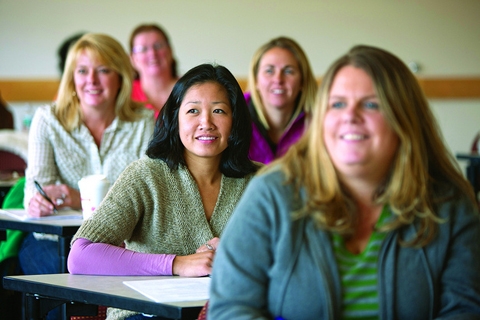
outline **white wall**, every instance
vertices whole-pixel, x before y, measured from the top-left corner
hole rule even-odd
[[[127,47],[129,33],[138,24],[145,22],[157,22],[164,26],[170,34],[181,73],[200,63],[215,62],[225,65],[238,77],[246,77],[250,59],[256,48],[273,37],[286,35],[297,39],[309,56],[315,75],[321,76],[330,63],[353,45],[361,43],[379,46],[391,51],[407,62],[416,61],[422,68],[418,76],[480,76],[480,1],[476,0],[243,0],[10,0],[0,0],[0,79],[53,78],[58,77],[56,51],[58,46],[67,37],[79,31],[103,32],[112,35]],[[443,100],[431,102],[443,130],[448,144],[453,152],[467,151],[474,135],[480,128],[480,100]]]
[[[439,124],[448,147],[453,154],[460,153],[468,153],[475,136],[480,130],[480,100],[466,100],[434,100],[430,101],[430,104]],[[464,172],[468,161],[458,161]]]

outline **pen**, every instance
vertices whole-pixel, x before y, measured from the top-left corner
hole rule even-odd
[[[39,183],[35,180],[34,182],[35,186],[38,191],[42,196],[45,199],[52,204],[54,209],[53,210],[54,213],[58,213],[58,211],[54,203],[48,196],[43,189]]]

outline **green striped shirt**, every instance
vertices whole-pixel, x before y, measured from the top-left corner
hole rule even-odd
[[[364,251],[357,255],[352,253],[346,249],[343,238],[335,233],[333,239],[334,249],[342,284],[342,294],[343,300],[342,305],[342,319],[379,319],[379,308],[377,282],[377,262],[381,246],[386,234],[374,230]],[[376,225],[377,226],[381,225],[390,214],[387,206],[385,206]]]

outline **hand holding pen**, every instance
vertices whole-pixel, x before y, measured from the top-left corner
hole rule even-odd
[[[68,207],[74,209],[81,209],[81,203],[79,191],[70,187],[65,184],[60,184],[40,185],[38,181],[34,182],[35,188],[38,190],[29,201],[27,208],[28,214],[33,217],[38,217],[51,215],[56,213],[56,210],[64,207]]]
[[[38,191],[44,199],[48,201],[53,207],[53,212],[54,214],[58,213],[58,212],[57,208],[55,204],[51,199],[46,193],[41,186],[37,181],[34,181],[35,186]]]

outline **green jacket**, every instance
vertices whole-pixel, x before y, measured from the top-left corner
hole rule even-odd
[[[6,230],[6,241],[0,241],[0,262],[1,262],[11,257],[17,256],[21,244],[26,233],[16,230]],[[21,177],[17,182],[9,191],[6,196],[3,203],[2,208],[5,209],[20,209],[24,208],[23,204],[24,192],[25,181],[25,177]]]

